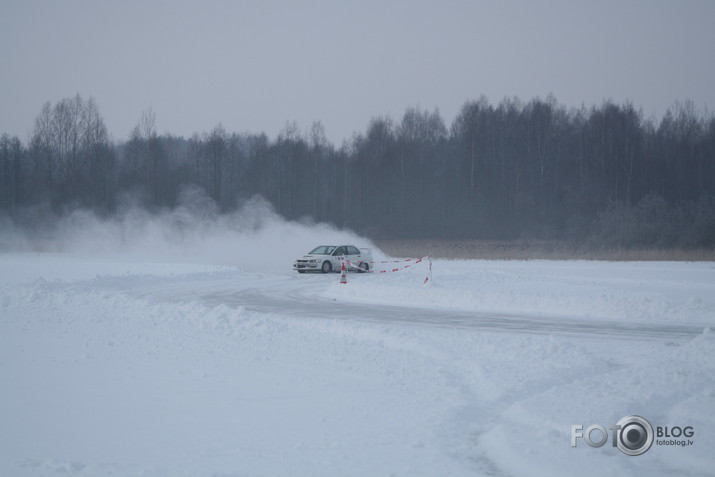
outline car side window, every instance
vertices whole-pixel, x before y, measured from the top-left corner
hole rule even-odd
[[[333,255],[336,256],[345,255],[347,254],[344,246],[342,246],[337,248]]]
[[[349,246],[348,249],[348,253],[351,255],[360,255],[360,251],[355,247],[353,246]]]

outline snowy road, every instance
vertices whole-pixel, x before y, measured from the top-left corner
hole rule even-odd
[[[616,321],[601,320],[593,322],[580,318],[560,317],[556,318],[525,313],[514,314],[451,310],[410,306],[408,302],[402,306],[337,301],[333,298],[321,296],[321,291],[338,280],[334,275],[293,276],[289,278],[270,276],[256,276],[248,288],[237,290],[234,280],[213,283],[209,288],[198,283],[182,284],[177,287],[149,287],[144,290],[132,292],[137,296],[142,296],[181,301],[186,299],[197,300],[212,306],[224,305],[258,313],[271,313],[294,317],[322,318],[402,325],[467,329],[496,332],[535,334],[575,334],[586,337],[604,337],[629,340],[662,340],[667,341],[691,339],[703,333],[703,324],[671,324],[665,321],[654,323],[622,320]],[[359,276],[350,273],[350,280],[372,280],[371,276]]]
[[[390,305],[379,301],[371,302],[374,288],[367,288],[364,296],[354,292],[349,295],[325,293],[330,287],[337,292],[344,291],[335,274],[327,275],[267,274],[255,273],[247,281],[245,276],[226,272],[213,275],[209,282],[203,277],[195,281],[183,279],[176,283],[162,279],[133,282],[131,288],[125,290],[134,296],[159,300],[185,302],[196,301],[212,306],[240,307],[251,312],[280,314],[286,316],[346,320],[416,326],[474,329],[483,331],[546,334],[576,334],[585,337],[605,337],[630,340],[662,340],[669,341],[693,338],[702,333],[704,327],[709,326],[708,314],[697,313],[694,320],[683,322],[664,319],[660,316],[646,320],[623,316],[616,320],[609,317],[594,319],[586,318],[577,311],[572,317],[560,310],[557,318],[544,311],[535,312],[529,307],[515,312],[473,310],[473,301],[463,299],[478,294],[483,283],[471,283],[458,285],[455,291],[463,295],[454,301],[463,306],[445,308],[443,303],[411,302],[412,295],[404,293],[405,289],[425,292],[432,289],[419,286],[420,279],[404,280],[349,273],[350,283],[344,290],[361,290],[362,285],[373,285],[377,281],[382,281],[377,287],[396,290],[395,299],[400,305]],[[693,280],[688,290],[695,293],[698,286],[707,294],[712,283],[697,283]],[[642,280],[630,285],[631,290],[624,290],[627,295],[643,284]],[[609,285],[611,294],[614,288],[624,284],[621,280]],[[564,282],[554,282],[553,288],[564,288]],[[441,262],[446,267],[465,262]],[[442,294],[444,287],[436,288],[436,294]],[[652,297],[645,297],[646,304],[654,301]],[[624,268],[623,265],[613,264],[613,269]],[[117,287],[125,282],[106,284]],[[705,270],[712,269],[715,274],[715,267],[707,265]],[[673,283],[679,283],[677,279],[667,285],[672,289]],[[561,302],[557,301],[550,306],[558,306]],[[653,272],[646,266],[645,273]],[[580,289],[580,293],[592,291]],[[354,300],[342,300],[347,296]]]
[[[703,333],[703,325],[672,325],[665,323],[651,324],[639,322],[606,321],[588,322],[581,319],[553,318],[520,314],[512,315],[488,312],[470,312],[375,304],[362,304],[338,302],[329,299],[301,294],[302,287],[285,290],[285,294],[267,293],[252,289],[244,291],[219,293],[207,293],[200,296],[201,300],[212,305],[242,306],[247,310],[262,313],[281,313],[289,316],[349,320],[415,326],[468,329],[495,332],[529,334],[576,334],[584,336],[620,338],[628,340],[636,339],[669,341],[692,338]]]
[[[715,324],[715,265],[707,263],[491,262],[434,262],[434,284],[423,287],[424,269],[386,276],[350,274],[348,285],[338,285],[338,275],[303,275],[171,262],[156,263],[105,257],[34,254],[0,254],[0,382],[0,475],[118,475],[225,476],[252,475],[548,475],[713,475],[715,435],[715,339],[709,328]],[[609,445],[594,449],[581,440],[576,448],[570,447],[571,424],[609,426],[630,413],[644,416],[656,426],[693,426],[693,446],[655,446],[642,456],[629,457]]]

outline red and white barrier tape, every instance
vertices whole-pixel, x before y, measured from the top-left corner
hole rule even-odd
[[[423,257],[421,258],[411,258],[399,260],[385,261],[365,261],[362,263],[369,263],[373,264],[380,263],[378,264],[393,263],[399,263],[406,262],[415,261],[415,263],[418,263],[430,257]]]
[[[432,276],[432,263],[431,256],[425,256],[425,257],[391,261],[362,261],[357,264],[353,263],[349,260],[345,260],[346,264],[356,269],[361,269],[360,264],[364,263],[375,264],[396,263],[413,262],[401,267],[383,270],[362,270],[366,273],[376,273],[380,274],[397,272],[405,270],[424,261],[429,261],[429,266],[428,273],[425,278],[424,284],[428,283]]]

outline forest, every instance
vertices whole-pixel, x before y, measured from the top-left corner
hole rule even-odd
[[[509,97],[494,105],[485,98],[466,101],[450,126],[438,112],[410,106],[399,120],[376,115],[362,131],[338,147],[328,141],[321,121],[303,130],[290,121],[274,140],[261,133],[228,133],[220,123],[210,131],[186,138],[157,133],[155,114],[150,109],[141,114],[127,141],[114,142],[94,100],[77,96],[44,105],[27,140],[5,134],[0,137],[0,214],[19,224],[37,207],[59,215],[81,207],[102,215],[112,215],[128,196],[150,211],[173,207],[186,187],[200,187],[224,212],[233,210],[256,195],[264,197],[284,218],[326,222],[360,232],[371,238],[404,238],[509,240],[520,239],[561,240],[593,247],[654,247],[715,248],[715,115],[698,111],[692,102],[675,103],[661,118],[647,118],[632,103],[618,104],[608,101],[589,107],[572,108],[559,104],[553,96],[525,101]]]

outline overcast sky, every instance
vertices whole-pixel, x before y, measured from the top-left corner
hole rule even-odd
[[[156,113],[158,132],[185,136],[210,130],[220,121],[229,132],[265,132],[273,139],[289,120],[306,130],[314,120],[322,120],[329,138],[338,146],[355,132],[364,132],[371,117],[385,115],[399,121],[408,105],[440,110],[449,127],[464,101],[485,95],[493,104],[510,95],[526,100],[553,93],[560,103],[572,106],[600,104],[604,100],[631,101],[649,116],[661,117],[676,100],[692,99],[698,108],[715,108],[715,0],[574,1],[282,1],[68,1],[0,0],[0,130],[26,139],[43,104],[78,94],[94,97],[114,139],[124,140],[148,106]]]

